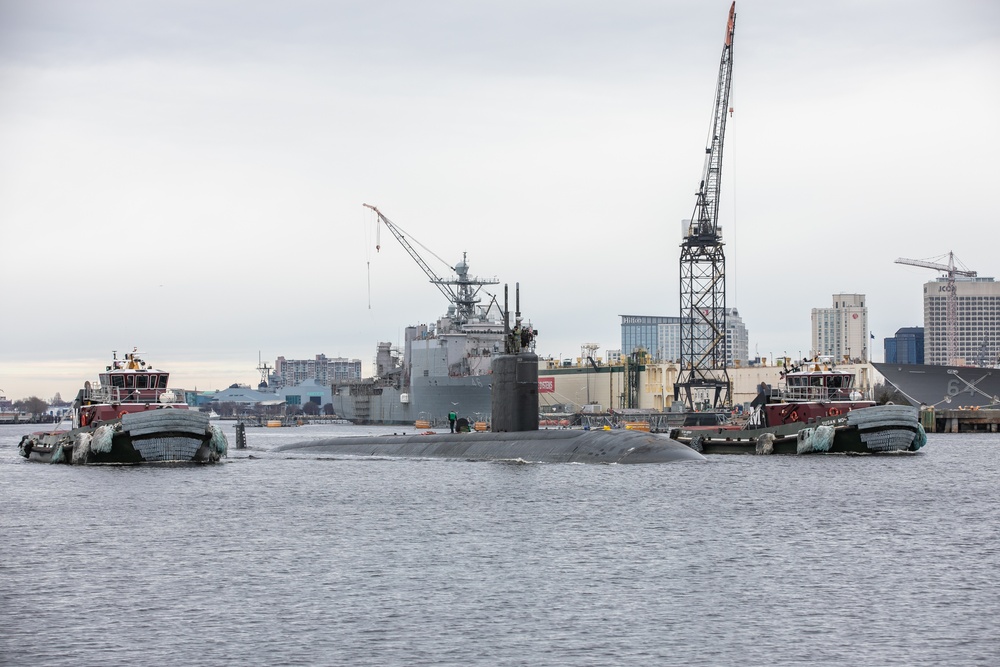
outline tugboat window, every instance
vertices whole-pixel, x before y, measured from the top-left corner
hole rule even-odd
[[[164,374],[159,376],[159,381],[158,388],[164,389],[167,387],[167,383],[168,375]]]
[[[111,375],[111,383],[113,387],[122,388],[125,386],[124,381],[124,377],[120,375]]]
[[[143,389],[147,388],[148,384],[148,376],[144,375],[136,375],[135,382],[136,388]]]
[[[126,383],[126,388],[134,388],[135,382],[135,376],[131,375],[127,375],[126,377],[125,375]]]

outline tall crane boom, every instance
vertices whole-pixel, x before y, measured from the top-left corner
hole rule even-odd
[[[912,259],[898,258],[894,263],[932,269],[944,272],[947,278],[946,295],[946,359],[948,365],[958,364],[957,353],[958,301],[955,284],[956,276],[977,277],[977,271],[956,268],[953,252],[949,252],[947,264]]]
[[[949,261],[948,265],[920,260],[898,258],[894,263],[909,265],[938,270],[946,273],[949,279],[953,280],[955,276],[977,277],[977,271],[958,269],[955,264],[953,252],[949,252]]]
[[[702,177],[696,197],[695,207],[691,220],[692,225],[688,230],[688,236],[711,237],[718,237],[718,205],[720,197],[722,161],[726,123],[732,79],[732,49],[735,25],[735,1],[730,9],[721,59],[715,100],[712,127],[710,131]]]
[[[487,280],[470,277],[468,264],[463,253],[463,259],[451,269],[457,274],[457,279],[445,279],[438,276],[414,248],[400,228],[392,222],[373,205],[363,204],[377,215],[380,222],[388,228],[407,252],[446,298],[455,306],[455,321],[460,324],[468,322],[476,317],[476,307],[481,301],[477,294],[484,285],[499,284],[497,279]]]
[[[681,245],[680,269],[681,341],[681,372],[675,385],[675,401],[683,390],[686,407],[690,410],[696,408],[693,391],[713,393],[712,406],[717,409],[731,403],[730,383],[726,366],[726,325],[725,260],[718,220],[724,138],[732,79],[733,45],[736,13],[733,1],[728,16],[704,167],[693,213]]]

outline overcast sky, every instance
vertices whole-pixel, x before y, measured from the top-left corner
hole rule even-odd
[[[257,358],[359,357],[369,371],[377,341],[400,342],[406,325],[433,322],[448,305],[416,264],[383,228],[377,253],[373,214],[361,204],[372,203],[429,250],[424,259],[443,277],[466,251],[473,274],[521,285],[521,308],[539,331],[538,354],[575,358],[583,344],[620,348],[620,314],[678,315],[680,220],[690,217],[702,167],[730,0],[520,1],[96,1],[0,0],[0,389],[9,398],[71,396],[118,351],[139,347],[154,365],[173,372],[173,386],[206,390],[257,381]],[[922,285],[937,273],[893,263],[897,257],[928,259],[953,251],[966,267],[1000,278],[997,115],[1000,104],[1000,3],[989,0],[743,0],[737,4],[731,119],[727,126],[720,217],[727,249],[728,304],[738,308],[748,328],[751,356],[809,353],[811,308],[830,306],[834,292],[865,293],[879,360],[883,339],[902,327],[922,325]]]

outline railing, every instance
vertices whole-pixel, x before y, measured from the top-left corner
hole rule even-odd
[[[780,387],[772,392],[772,398],[784,401],[836,401],[861,400],[865,397],[858,388],[840,388],[820,386],[794,386],[792,387]]]
[[[170,393],[175,399],[167,402],[180,402],[180,393],[170,389],[154,388],[141,389],[116,387],[93,387],[83,390],[82,395],[83,400],[98,403],[111,403],[115,404],[130,403],[158,403],[162,395]]]

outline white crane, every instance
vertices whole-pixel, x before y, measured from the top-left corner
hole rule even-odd
[[[469,276],[469,266],[463,252],[463,260],[451,268],[457,275],[457,279],[446,279],[439,277],[413,247],[403,230],[389,220],[374,205],[362,204],[377,214],[379,221],[388,228],[407,252],[455,308],[456,321],[461,325],[475,318],[477,307],[481,300],[477,294],[483,286],[498,284],[498,279],[483,279]],[[438,256],[434,255],[442,263],[448,264]]]
[[[922,260],[899,258],[894,263],[909,265],[941,271],[947,275],[946,296],[946,349],[947,365],[953,365],[957,364],[956,352],[957,344],[958,302],[955,285],[955,276],[976,277],[978,272],[970,270],[957,268],[956,266],[953,252],[948,252],[948,263],[944,264]]]

